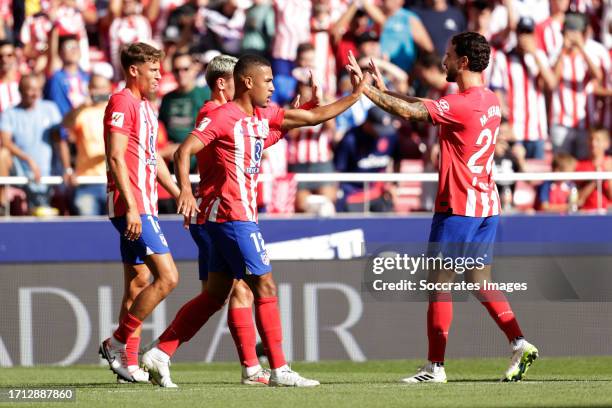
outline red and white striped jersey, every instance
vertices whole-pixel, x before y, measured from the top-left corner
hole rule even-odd
[[[208,170],[211,174],[213,189],[203,200],[206,220],[214,222],[243,221],[257,222],[257,182],[263,150],[274,144],[282,137],[281,126],[284,119],[284,110],[275,104],[264,109],[256,108],[253,116],[246,115],[234,102],[229,102],[210,113],[204,122],[198,123],[198,132],[194,134],[207,146],[213,150],[214,160]]]
[[[486,217],[500,214],[500,200],[492,174],[495,145],[501,121],[501,110],[498,98],[492,91],[483,87],[471,87],[463,92],[446,96],[436,101],[428,100],[423,101],[430,115],[433,125],[440,125],[440,167],[438,189],[435,208],[437,212],[473,217]]]
[[[508,54],[498,53],[491,79],[491,88],[504,90],[509,112],[508,120],[513,128],[514,135],[517,141],[525,141],[546,140],[548,130],[545,91],[538,85],[539,69],[535,60],[536,56],[529,54],[523,56],[514,51]],[[543,50],[537,50],[537,57],[545,64],[549,63]]]
[[[563,46],[562,23],[551,17],[541,23],[536,25],[535,35],[538,47],[545,51],[550,63],[554,64],[560,53]]]
[[[212,172],[213,150],[211,146],[207,146],[200,150],[196,155],[198,170],[200,177],[197,194],[200,212],[194,220],[193,217],[191,223],[201,224],[205,222],[205,212],[206,208],[202,205],[204,197],[207,197],[214,189]],[[196,126],[191,133],[200,138],[202,137],[202,129],[205,129],[209,122],[208,115],[220,106],[215,102],[209,99],[201,108],[198,113],[196,120]]]
[[[0,81],[0,113],[9,108],[13,107],[17,105],[21,102],[21,96],[19,92],[19,87],[18,80],[14,80],[12,81]]]
[[[272,58],[295,61],[298,45],[310,41],[310,21],[312,5],[311,0],[274,0],[275,22],[275,34],[272,47]]]
[[[315,62],[315,68],[313,72],[321,87],[324,95],[330,95],[335,96],[337,92],[336,61],[329,31],[332,22],[328,19],[318,21],[313,18],[311,22],[311,42],[314,46]]]
[[[592,119],[589,124],[590,127],[599,126],[603,126],[608,129],[612,129],[612,98],[604,98],[596,97],[592,92],[588,96],[587,107],[589,110],[589,118]],[[611,90],[612,86],[612,60],[610,52],[603,44],[589,39],[586,44],[590,44],[592,49],[589,55],[592,59],[596,66],[600,67],[603,77],[603,86]]]
[[[20,39],[23,44],[31,44],[39,52],[43,52],[47,47],[48,37],[53,25],[47,15],[40,13],[26,17],[20,31]]]
[[[121,71],[120,57],[119,53],[122,46],[128,44],[136,42],[150,42],[152,38],[152,33],[149,21],[143,15],[132,15],[132,16],[117,18],[113,20],[109,30],[109,41],[110,45],[111,61],[115,70],[116,77],[118,78]]]
[[[157,189],[157,151],[158,125],[154,110],[147,99],[137,100],[127,88],[111,96],[105,111],[104,122],[105,145],[108,155],[109,138],[112,132],[121,134],[128,138],[128,143],[125,157],[130,183],[130,187],[138,206],[139,214],[157,215],[158,194]],[[126,215],[126,205],[109,170],[107,169],[108,195],[107,199],[109,218]]]
[[[319,125],[299,128],[292,131],[287,138],[287,158],[288,164],[311,163],[322,163],[329,162],[332,158],[331,144],[333,136],[333,132],[328,129],[325,129],[323,123]]]
[[[552,96],[552,106],[551,123],[567,127],[585,129],[598,123],[598,115],[596,107],[596,99],[593,94],[594,90],[593,79],[589,73],[588,65],[583,55],[578,50],[570,53],[564,53],[560,56],[562,67],[562,77]],[[602,69],[604,64],[609,65],[608,57],[600,44],[592,40],[587,40],[585,44],[585,50],[595,65]]]

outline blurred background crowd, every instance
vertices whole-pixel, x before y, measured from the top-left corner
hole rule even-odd
[[[299,95],[303,102],[312,98],[311,73],[319,84],[319,99],[325,104],[352,89],[344,69],[350,49],[364,66],[373,58],[392,91],[435,99],[457,91],[456,85],[447,83],[442,61],[450,37],[466,30],[482,33],[493,46],[490,63],[483,76],[486,85],[500,95],[504,120],[498,134],[494,160],[496,173],[555,171],[612,171],[609,130],[612,126],[612,0],[422,0],[145,0],[0,0],[0,176],[21,175],[33,180],[26,186],[0,186],[0,213],[16,215],[58,213],[65,215],[100,215],[105,213],[105,185],[77,183],[77,176],[105,176],[102,116],[110,94],[123,86],[118,54],[123,45],[137,41],[149,42],[164,50],[163,71],[156,102],[160,123],[159,152],[172,168],[172,154],[193,128],[198,108],[211,96],[203,75],[207,64],[218,54],[257,53],[272,60],[276,103],[287,106]],[[296,182],[293,173],[372,172],[435,173],[440,158],[435,127],[403,121],[377,108],[365,97],[338,118],[320,125],[291,131],[284,140],[266,151],[261,170],[273,180],[260,183],[260,208],[270,213],[313,212],[326,215],[339,211],[431,211],[437,186],[433,183],[407,182],[393,183],[371,182],[364,191],[364,183]],[[586,211],[611,206],[612,183],[555,181],[551,182],[511,182],[498,184],[504,209],[518,211]],[[172,199],[160,192],[160,213],[175,212]],[[51,186],[39,183],[40,176],[63,176],[63,185]]]

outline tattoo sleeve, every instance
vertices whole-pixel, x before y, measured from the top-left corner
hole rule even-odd
[[[369,99],[384,110],[408,120],[419,121],[430,121],[430,116],[428,111],[422,101],[409,102],[391,95],[385,93],[370,85],[367,85],[364,92]]]

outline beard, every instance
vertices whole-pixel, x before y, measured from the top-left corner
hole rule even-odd
[[[457,78],[457,69],[447,68],[446,81],[451,83],[456,82]]]

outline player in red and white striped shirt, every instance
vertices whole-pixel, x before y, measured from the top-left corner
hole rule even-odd
[[[107,360],[111,369],[124,381],[148,381],[148,375],[139,369],[137,356],[141,324],[153,310],[174,288],[178,281],[178,273],[157,219],[157,181],[174,197],[178,197],[179,191],[157,149],[158,123],[148,98],[156,92],[160,78],[160,64],[162,52],[145,43],[134,43],[121,52],[121,60],[126,80],[126,88],[112,96],[107,106],[104,118],[104,132],[107,160],[109,218],[121,236],[120,247],[124,270],[125,291],[121,309],[119,326],[112,336],[100,345],[100,355]],[[147,284],[152,273],[154,277],[152,284]]]
[[[552,96],[551,125],[551,137],[554,149],[556,153],[562,152],[571,154],[579,159],[585,159],[588,155],[588,129],[597,124],[599,118],[597,116],[595,91],[598,86],[603,83],[603,74],[605,66],[609,66],[608,58],[602,45],[586,37],[587,22],[583,15],[568,13],[565,18],[564,33],[564,43],[559,57],[553,69],[557,77],[558,85],[555,89]]]
[[[500,206],[498,193],[492,174],[495,144],[501,121],[501,108],[497,96],[484,86],[482,75],[490,60],[490,46],[482,34],[466,32],[454,36],[448,46],[443,64],[447,72],[447,82],[457,82],[459,93],[446,96],[436,101],[401,96],[367,85],[364,92],[376,105],[407,120],[428,121],[440,126],[440,167],[438,192],[429,240],[428,256],[464,262],[471,259],[482,264],[463,269],[443,267],[429,269],[429,283],[443,289],[431,290],[427,320],[429,347],[428,363],[415,375],[402,379],[406,383],[433,382],[446,382],[444,363],[446,344],[452,318],[452,294],[443,286],[453,282],[455,273],[465,273],[467,282],[478,283],[479,287],[474,293],[510,341],[512,349],[512,358],[510,366],[503,377],[505,381],[519,381],[537,356],[538,350],[524,339],[513,312],[502,292],[482,287],[485,282],[491,282],[492,249],[499,220]],[[363,76],[358,64],[353,56],[350,67],[354,78]],[[383,84],[382,78],[376,78],[377,84]]]
[[[176,319],[160,337],[157,346],[147,353],[158,358],[149,368],[154,373],[169,375],[168,360],[181,343],[190,339],[223,304],[232,288],[234,278],[244,280],[255,294],[255,311],[259,331],[271,368],[269,385],[309,387],[320,385],[318,381],[303,378],[288,367],[282,348],[282,332],[277,304],[276,289],[265,244],[257,223],[257,203],[256,186],[263,150],[277,142],[286,130],[302,126],[312,126],[330,119],[344,111],[359,99],[364,82],[356,79],[353,93],[331,104],[309,110],[297,109],[285,110],[269,103],[274,90],[271,66],[267,60],[259,56],[247,55],[239,59],[234,69],[235,98],[209,114],[180,146],[176,156],[177,174],[181,191],[178,209],[185,217],[192,217],[199,209],[191,190],[188,174],[190,156],[206,148],[214,149],[214,161],[209,169],[212,188],[202,202],[207,221],[205,227],[212,240],[207,289],[183,307],[184,314],[194,316],[189,319]]]
[[[490,87],[495,90],[502,101],[507,101],[507,111],[508,121],[513,130],[514,140],[523,144],[527,152],[527,158],[544,158],[544,143],[548,138],[547,114],[545,96],[545,91],[552,91],[556,85],[556,79],[549,66],[548,59],[544,51],[537,49],[533,33],[535,24],[531,18],[524,17],[519,20],[517,32],[518,46],[506,54],[498,52],[491,78]]]

